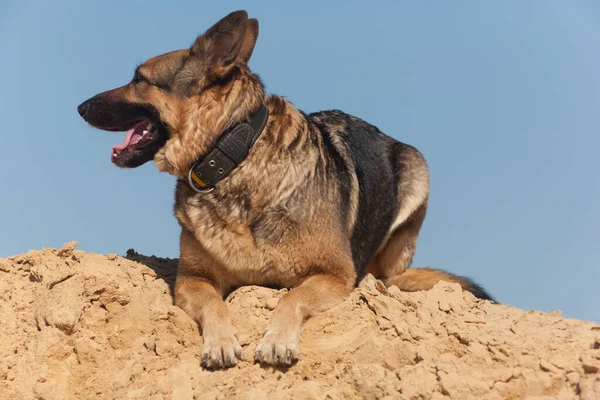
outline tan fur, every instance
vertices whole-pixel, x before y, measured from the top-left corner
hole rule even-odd
[[[384,280],[385,286],[390,286],[394,285],[402,290],[411,292],[431,289],[436,284],[441,281],[445,281],[453,283],[458,283],[466,290],[470,290],[470,284],[465,280],[443,271],[425,268],[417,268],[415,269],[408,269],[403,273]]]

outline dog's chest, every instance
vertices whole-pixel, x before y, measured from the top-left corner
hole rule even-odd
[[[243,202],[222,204],[201,199],[189,198],[183,207],[176,207],[176,215],[181,225],[193,233],[198,242],[223,269],[219,274],[229,284],[234,285],[265,284],[287,286],[294,285],[300,268],[294,249],[290,247],[290,241],[298,230],[288,210],[280,207],[266,206],[258,212],[250,210]]]

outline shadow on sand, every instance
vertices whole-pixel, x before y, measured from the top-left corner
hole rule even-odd
[[[177,272],[178,259],[163,258],[154,256],[145,256],[136,252],[134,249],[128,249],[125,258],[145,265],[151,269],[156,273],[158,278],[163,279],[169,286],[171,294],[173,297],[176,274]]]

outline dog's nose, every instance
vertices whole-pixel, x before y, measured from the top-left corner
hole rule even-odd
[[[86,100],[85,102],[81,103],[77,108],[78,113],[83,117],[84,116],[89,104]]]

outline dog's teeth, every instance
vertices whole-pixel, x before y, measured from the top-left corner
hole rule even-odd
[[[146,130],[143,131],[143,135],[145,135],[150,131],[146,129]]]
[[[151,122],[150,121],[146,127],[146,130],[143,132],[146,133],[146,132],[151,130],[153,126],[153,123]]]

